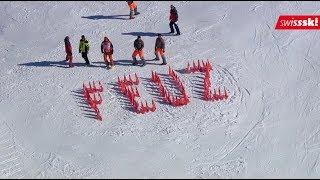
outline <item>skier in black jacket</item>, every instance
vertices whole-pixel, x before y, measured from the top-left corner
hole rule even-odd
[[[138,62],[137,61],[136,57],[138,54],[142,62],[142,66],[145,66],[144,51],[143,53],[144,44],[143,39],[142,41],[141,36],[138,36],[136,40],[134,42],[134,47],[135,49],[132,55],[133,61],[133,65],[137,65]]]

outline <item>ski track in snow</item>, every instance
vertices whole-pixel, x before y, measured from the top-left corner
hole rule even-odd
[[[0,176],[3,178],[19,178],[19,179],[24,177],[26,173],[24,168],[23,159],[21,156],[23,156],[23,150],[20,146],[16,144],[14,137],[11,130],[10,129],[5,123],[6,122],[1,121],[0,130],[1,134],[0,135],[0,155],[1,153],[0,160]]]

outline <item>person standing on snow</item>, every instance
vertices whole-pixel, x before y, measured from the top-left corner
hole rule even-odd
[[[158,55],[159,53],[161,57],[163,62],[162,63],[161,65],[165,65],[167,64],[166,59],[164,54],[165,50],[165,43],[164,39],[163,39],[161,34],[158,34],[158,38],[156,39],[155,46],[155,53],[156,57],[155,60],[160,60]]]
[[[113,50],[113,45],[110,40],[106,37],[104,37],[104,40],[101,44],[101,51],[103,54],[105,63],[108,68],[112,68],[114,65],[113,56],[112,58]]]
[[[170,30],[171,30],[170,33],[174,33],[174,31],[173,24],[175,28],[177,33],[176,35],[180,35],[180,31],[178,25],[177,26],[178,17],[178,13],[176,9],[173,5],[169,6],[171,7],[170,12],[170,18],[169,16],[170,24],[169,22]]]
[[[137,61],[136,56],[139,55],[139,56],[142,61],[142,66],[145,66],[144,51],[143,53],[144,44],[143,39],[142,41],[141,36],[138,36],[136,40],[134,42],[134,47],[135,49],[132,55],[133,61],[133,65],[137,65],[138,62]]]
[[[126,1],[129,7],[130,11],[130,19],[133,19],[136,18],[132,15],[136,15],[140,14],[137,10],[137,6],[135,2],[131,1]]]
[[[89,44],[88,40],[86,40],[84,35],[82,35],[81,38],[79,45],[79,53],[81,53],[86,63],[86,65],[90,65],[90,63],[87,54],[88,56],[89,48]]]
[[[68,61],[69,65],[69,67],[74,67],[73,63],[72,60],[73,62],[72,49],[71,44],[69,40],[69,38],[67,35],[64,40],[65,44],[65,51],[67,55],[66,56],[66,61]]]

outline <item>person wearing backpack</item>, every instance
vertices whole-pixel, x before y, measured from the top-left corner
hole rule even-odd
[[[155,56],[156,56],[155,60],[158,60],[156,61],[160,60],[158,55],[159,53],[161,57],[163,62],[162,63],[161,65],[165,65],[167,64],[165,54],[164,56],[165,48],[165,43],[164,39],[163,39],[161,34],[158,34],[158,36],[155,43]]]
[[[174,31],[173,24],[174,26],[176,31],[176,35],[180,35],[180,31],[177,23],[178,21],[178,13],[176,9],[172,4],[171,6],[169,19],[170,21],[169,25],[170,27],[170,33],[174,33]]]
[[[143,53],[144,44],[143,39],[142,41],[141,36],[138,36],[136,40],[134,42],[134,47],[135,49],[132,55],[133,61],[133,65],[137,65],[138,63],[136,57],[138,54],[142,62],[142,66],[145,66],[144,51]]]

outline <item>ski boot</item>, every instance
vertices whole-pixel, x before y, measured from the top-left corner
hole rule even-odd
[[[142,67],[146,65],[146,62],[143,58],[142,61],[141,67],[142,65]]]
[[[132,65],[134,65],[134,66],[138,64],[136,57],[131,57],[133,58],[133,62]]]
[[[166,65],[167,64],[166,59],[166,57],[164,56],[162,56],[162,59],[163,61],[161,65]]]

